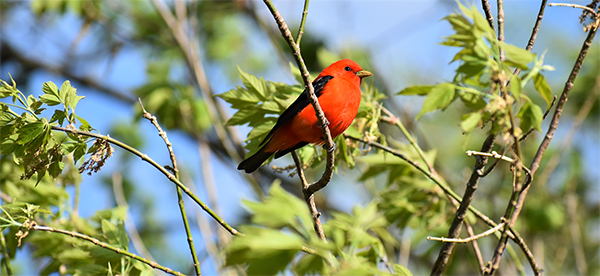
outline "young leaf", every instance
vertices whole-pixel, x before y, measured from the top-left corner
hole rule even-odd
[[[459,96],[462,102],[468,107],[475,110],[479,110],[483,108],[487,105],[487,103],[483,98],[481,95],[473,93],[465,92],[461,92],[460,91]]]
[[[464,118],[460,125],[464,132],[471,132],[479,123],[483,115],[479,112],[473,112],[468,115],[468,117]]]
[[[19,129],[17,133],[19,134],[18,138],[16,142],[22,145],[27,143],[31,141],[43,133],[46,126],[45,123],[40,121],[41,122],[36,122],[28,124],[23,127]]]
[[[516,101],[518,101],[520,100],[520,96],[522,92],[522,84],[521,80],[519,76],[513,76],[510,81],[510,86],[509,90],[512,94]]]
[[[552,90],[550,86],[547,82],[544,76],[540,73],[539,73],[534,76],[534,84],[535,88],[542,97],[546,102],[547,106],[551,106],[550,105],[552,101]]]
[[[267,96],[269,91],[268,86],[266,82],[263,78],[260,78],[260,79],[253,75],[243,72],[238,66],[238,71],[242,80],[243,83],[248,90],[249,91],[254,94],[260,97],[261,100],[264,100]]]
[[[57,105],[61,103],[59,98],[57,96],[50,94],[44,94],[39,97],[40,101],[49,105],[49,106],[53,106]]]
[[[503,51],[505,51],[507,58],[507,60],[512,62],[511,66],[515,66],[524,70],[528,70],[527,64],[531,62],[534,58],[534,55],[528,51],[522,48],[509,44],[500,42],[501,47]]]
[[[428,95],[419,114],[416,116],[417,121],[423,114],[433,111],[437,109],[444,109],[454,100],[455,96],[455,85],[451,83],[442,83],[435,86]]]
[[[55,96],[53,97],[59,98],[59,91],[57,85],[50,81],[48,82],[44,82],[43,85],[42,89],[45,94],[51,96]]]
[[[397,95],[426,95],[430,93],[431,91],[435,86],[431,85],[425,85],[421,86],[412,86],[408,87],[397,93]]]
[[[521,119],[519,127],[524,131],[528,130],[532,127],[540,132],[541,132],[541,125],[543,118],[543,113],[540,107],[530,101],[525,101],[524,105],[522,106],[517,115],[517,117]]]

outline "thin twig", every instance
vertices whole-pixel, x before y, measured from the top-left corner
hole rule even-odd
[[[302,36],[304,33],[304,28],[308,12],[309,0],[305,0],[304,4],[304,8],[303,11],[299,28],[297,36],[295,43],[296,43],[299,47]]]
[[[549,3],[548,6],[559,6],[576,8],[583,9],[593,14],[595,18],[598,18],[598,14],[596,11],[589,7],[575,4],[567,3]]]
[[[536,276],[541,276],[543,271],[538,265],[533,255],[533,254],[526,244],[523,239],[520,235],[514,228],[509,225],[506,226],[508,226],[510,231],[514,236],[516,238],[512,239],[517,243],[524,253],[533,271]],[[502,221],[505,223],[505,220]]]
[[[64,230],[51,227],[38,225],[33,222],[29,229],[48,232],[57,233],[69,236],[88,241],[100,247],[128,257],[136,260],[146,264],[155,269],[158,269],[170,274],[181,276],[184,274],[161,265],[153,261],[144,258],[125,250],[108,244],[97,239],[77,232]]]
[[[505,39],[504,34],[504,17],[503,0],[497,0],[497,20],[498,28],[497,35],[498,41],[503,42],[504,42]],[[499,47],[499,53],[500,61],[504,61],[505,57],[503,52],[500,46]]]
[[[475,254],[477,260],[479,265],[479,271],[480,275],[482,275],[485,268],[485,266],[482,254],[477,242],[478,241],[473,239],[472,244]],[[474,236],[475,235],[473,229],[467,219],[464,222],[466,231],[470,236]]]
[[[12,276],[13,274],[11,267],[10,260],[10,256],[8,251],[8,247],[6,246],[6,242],[5,237],[3,231],[0,231],[0,245],[2,248],[2,255],[3,255],[2,259],[2,263],[4,266],[6,270],[7,275]]]
[[[528,41],[526,48],[527,51],[531,52],[536,40],[544,13],[547,2],[547,0],[542,0],[541,2],[539,11],[529,40]],[[517,67],[513,73],[516,77],[521,71],[521,69]],[[548,111],[550,108],[549,106]]]
[[[497,231],[502,227],[504,226],[504,223],[500,223],[495,227],[488,230],[480,234],[463,239],[457,238],[446,238],[440,237],[442,238],[428,236],[427,239],[428,240],[445,242],[462,243],[467,243],[478,239],[492,234]]]
[[[190,251],[192,256],[193,264],[196,274],[196,275],[200,276],[201,274],[200,266],[194,244],[193,239],[191,232],[188,218],[185,209],[183,197],[180,187],[176,187],[177,192],[178,204],[184,225],[185,230]],[[179,180],[179,172],[177,164],[175,155],[172,148],[172,144],[169,140],[166,133],[160,126],[155,116],[145,110],[142,101],[138,98],[139,103],[142,110],[142,114],[144,118],[150,121],[155,127],[158,131],[159,136],[163,139],[167,147],[172,165],[172,170],[176,179]],[[179,12],[185,13],[183,10]]]
[[[466,152],[467,156],[471,156],[475,155],[491,157],[496,159],[500,159],[510,163],[514,163],[516,161],[515,160],[509,157],[499,154],[495,151],[492,151],[491,153],[472,151],[470,150]]]
[[[492,29],[493,30],[495,31],[494,22],[493,16],[491,11],[491,7],[488,0],[482,0],[482,8],[484,11],[488,23]]]
[[[506,216],[508,221],[507,225],[513,225],[517,218],[521,210],[530,186],[528,185],[533,179],[535,173],[539,167],[543,155],[553,137],[554,133],[558,126],[560,116],[567,100],[576,78],[594,38],[597,28],[592,28],[589,32],[580,52],[573,68],[566,82],[558,102],[547,132],[538,149],[530,167],[531,171],[529,175],[525,179],[522,192],[520,192],[516,198],[511,198],[511,205],[514,200],[516,206],[514,210],[510,215]],[[493,260],[494,260],[491,266],[490,275],[494,273],[499,263],[502,254],[503,248],[502,244],[506,244],[507,239],[504,235],[499,242]]]
[[[475,160],[476,160],[471,176],[466,186],[465,193],[461,201],[460,206],[457,211],[448,232],[448,238],[456,238],[459,236],[462,224],[466,215],[466,210],[472,208],[470,204],[473,199],[474,194],[477,188],[480,176],[487,163],[488,159],[486,156],[476,156]],[[440,252],[432,270],[431,275],[440,275],[442,274],[449,259],[451,253],[456,243],[449,242],[444,244],[440,250]],[[493,146],[495,138],[495,134],[489,134],[483,144],[480,152],[490,152]]]
[[[381,109],[389,118],[382,117],[382,119],[391,124],[395,125],[399,128],[411,145],[417,152],[423,161],[427,166],[430,172],[435,176],[437,176],[435,170],[431,164],[427,159],[424,153],[418,144],[408,131],[404,126],[399,118],[397,117],[386,108],[381,105]]]
[[[306,179],[302,166],[303,166],[296,152],[292,150],[292,156],[297,169],[298,175],[301,181],[303,189],[304,198],[306,202],[312,217],[313,221],[313,226],[315,231],[322,240],[327,241],[320,221],[320,216],[321,214],[316,207],[314,199],[314,194],[309,194],[307,189],[309,185]]]
[[[425,175],[429,179],[433,182],[444,191],[444,193],[453,199],[460,204],[462,200],[455,192],[439,179],[433,176],[432,173],[424,169],[416,163],[394,149],[383,145],[374,141],[364,140],[346,135],[344,135],[344,138],[353,140],[359,142],[361,142],[372,147],[377,148],[384,151],[389,153],[405,161]],[[467,209],[472,212],[476,217],[480,219],[484,222],[491,227],[496,227],[497,225],[494,221],[489,218],[472,206],[470,204]],[[475,158],[477,159],[486,158],[488,157]]]
[[[95,133],[83,131],[76,129],[57,126],[51,126],[51,129],[67,133],[71,133],[76,135],[80,135],[102,139],[124,149],[137,156],[157,169],[171,181],[179,187],[197,204],[223,227],[229,231],[233,235],[243,235],[242,233],[230,226],[196,196],[195,194],[191,193],[189,189],[172,174],[166,169],[154,160],[138,150],[120,141],[110,137]]]
[[[539,182],[545,185],[548,181],[549,177],[559,164],[561,157],[568,147],[571,146],[571,143],[576,133],[581,125],[587,117],[592,108],[597,101],[600,94],[600,75],[596,80],[595,84],[591,92],[588,96],[579,110],[565,138],[561,142],[559,149],[550,159],[545,166],[544,170],[538,178]]]

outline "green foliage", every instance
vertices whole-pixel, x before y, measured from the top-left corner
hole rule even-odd
[[[235,237],[226,249],[227,255],[226,265],[246,265],[248,275],[274,275],[281,271],[289,269],[296,275],[328,274],[337,275],[388,275],[394,273],[388,270],[384,272],[378,268],[378,263],[387,260],[387,250],[392,248],[385,248],[385,244],[395,244],[395,240],[388,231],[389,224],[375,203],[362,208],[356,206],[351,214],[337,213],[322,226],[327,236],[331,238],[330,243],[325,243],[315,234],[312,224],[312,220],[305,203],[287,192],[280,187],[279,182],[274,182],[270,189],[269,194],[262,202],[245,201],[245,205],[252,211],[251,221],[254,225],[242,226],[241,231],[245,233],[245,237]],[[395,275],[412,275],[405,267],[394,264]]]
[[[195,87],[190,84],[173,81],[169,79],[172,69],[169,62],[167,58],[149,63],[146,69],[150,81],[139,87],[135,91],[142,101],[146,110],[156,116],[161,123],[161,126],[167,129],[171,129],[180,128],[187,132],[194,133],[199,135],[209,130],[212,125],[211,115],[208,110],[206,101],[201,98],[197,97]],[[136,120],[142,118],[141,113],[142,109],[136,106]]]
[[[80,172],[74,165],[87,153],[92,153],[98,157],[94,162],[102,162],[113,152],[107,144],[98,140],[88,150],[86,138],[72,133],[52,132],[52,127],[67,124],[66,128],[74,129],[78,124],[80,130],[88,131],[93,130],[89,123],[75,114],[76,105],[84,96],[78,96],[75,89],[66,80],[59,89],[53,82],[45,82],[42,88],[43,94],[37,98],[32,95],[27,97],[18,90],[13,80],[11,85],[0,79],[0,97],[5,98],[11,97],[13,104],[0,102],[0,173],[0,187],[5,195],[13,198],[12,203],[1,206],[4,212],[0,218],[4,222],[0,227],[0,231],[9,230],[5,236],[8,242],[9,251],[13,253],[26,242],[35,248],[35,256],[41,258],[49,256],[50,260],[41,271],[41,275],[49,275],[66,267],[66,273],[76,275],[105,274],[138,275],[151,273],[152,269],[148,266],[87,241],[63,234],[33,230],[32,221],[42,222],[49,227],[82,233],[124,250],[129,249],[129,240],[123,224],[125,209],[104,210],[88,220],[79,217],[73,214],[65,216],[73,211],[68,201],[69,195],[65,189],[68,185],[78,186],[81,179]],[[38,116],[49,106],[61,106],[53,112],[51,120]],[[19,171],[18,166],[24,166],[24,173],[20,176],[10,172]],[[96,164],[93,169],[98,170],[102,165]],[[13,108],[24,111],[20,115]],[[50,174],[52,179],[43,176]],[[63,184],[57,186],[55,181]]]
[[[461,48],[451,62],[460,62],[453,83],[443,83],[433,86],[411,86],[399,92],[400,95],[418,95],[427,96],[417,119],[427,113],[437,110],[444,110],[457,98],[461,99],[465,106],[473,110],[462,116],[461,129],[467,133],[472,131],[479,126],[484,127],[491,121],[491,133],[506,133],[511,127],[507,108],[514,108],[512,102],[521,102],[522,97],[526,99],[523,105],[517,107],[516,113],[521,120],[519,126],[522,131],[527,131],[531,128],[541,131],[542,117],[540,113],[541,108],[527,97],[523,92],[525,85],[533,78],[536,89],[549,106],[552,99],[551,89],[541,71],[554,69],[549,66],[543,65],[543,54],[540,58],[524,49],[497,40],[495,34],[484,17],[474,6],[469,8],[459,3],[459,7],[462,14],[452,14],[445,18],[451,25],[456,33],[448,37],[441,44],[448,46]],[[518,68],[522,70],[528,70],[523,77],[513,75],[512,68]],[[506,60],[500,61],[500,49],[506,54]],[[534,65],[530,68],[532,61]]]
[[[25,171],[22,175],[21,179],[29,179],[36,173],[38,183],[48,173],[54,178],[61,174],[65,166],[63,156],[74,153],[76,162],[83,156],[87,148],[86,138],[68,133],[68,139],[63,135],[57,136],[52,133],[51,127],[61,125],[67,122],[69,127],[73,127],[79,122],[79,129],[87,131],[93,130],[89,123],[75,114],[76,104],[85,97],[76,95],[76,89],[71,86],[69,81],[65,81],[59,90],[57,86],[51,82],[44,83],[42,90],[45,93],[37,98],[31,95],[27,97],[17,89],[14,80],[10,86],[6,81],[0,80],[2,98],[12,97],[13,104],[0,103],[0,152],[4,155],[12,155],[14,162],[25,165]],[[38,116],[45,110],[44,105],[53,106],[62,105],[63,109],[56,109],[50,121]],[[17,108],[26,112],[19,114],[11,108]],[[20,105],[14,105],[18,101]]]

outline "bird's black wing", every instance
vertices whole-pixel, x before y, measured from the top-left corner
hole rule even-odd
[[[276,124],[261,143],[259,146],[261,146],[270,140],[275,131],[302,111],[306,106],[310,105],[310,101],[308,97],[308,93],[306,88],[297,99],[281,114],[276,123]],[[334,76],[324,76],[312,82],[316,97],[322,96],[321,95],[325,86]],[[303,144],[306,145],[307,143]]]

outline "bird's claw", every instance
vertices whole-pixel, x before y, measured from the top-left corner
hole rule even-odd
[[[326,150],[329,152],[334,152],[336,149],[336,145],[334,144],[333,143],[331,147]]]
[[[324,120],[324,124],[325,126],[329,126],[330,124],[330,123],[327,119],[326,117]],[[319,122],[318,123],[317,121],[317,125],[320,129],[321,125]]]

